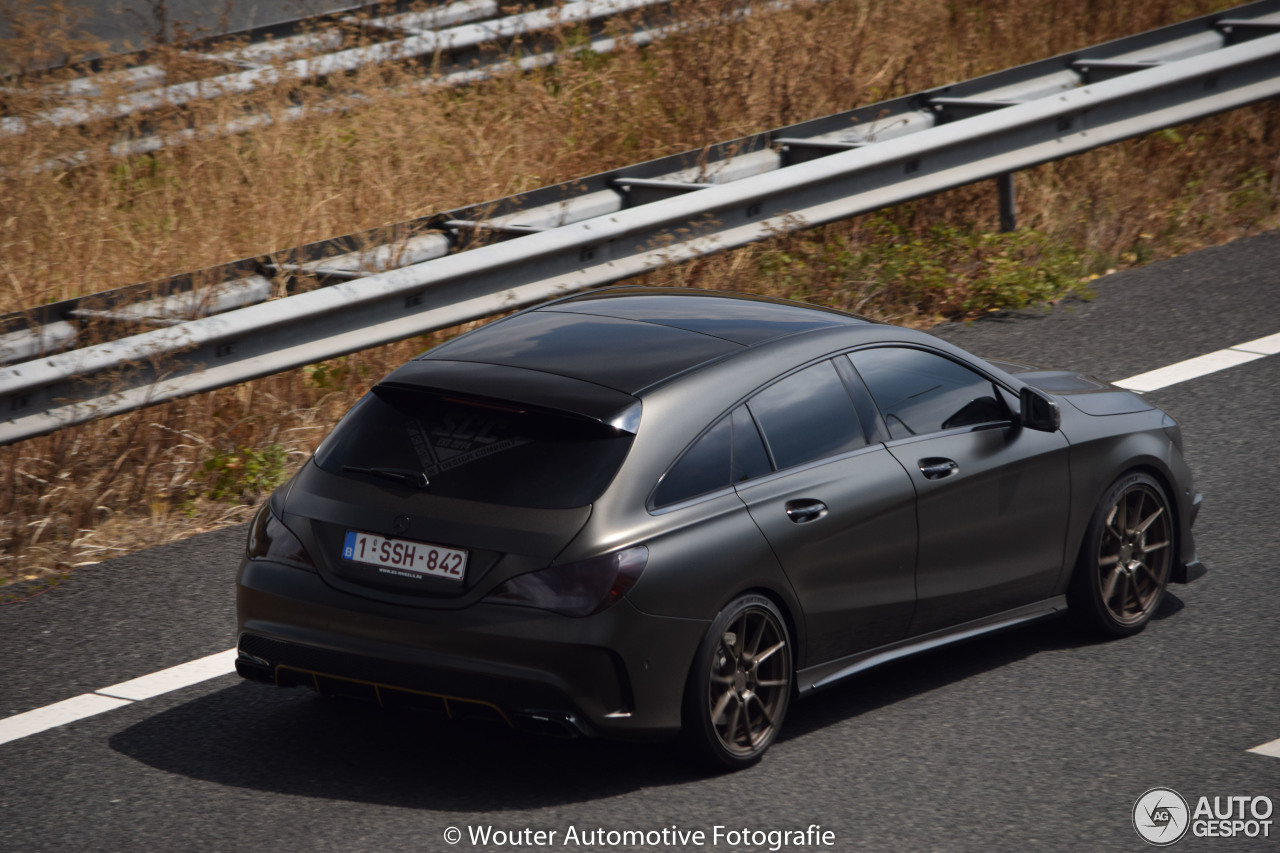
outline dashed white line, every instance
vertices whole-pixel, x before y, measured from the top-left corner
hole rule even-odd
[[[1247,750],[1248,752],[1272,757],[1280,758],[1280,738],[1260,745]]]
[[[215,654],[0,720],[0,745],[60,726],[233,672],[237,650],[233,648]],[[1117,386],[1140,392],[1149,392],[1268,356],[1280,354],[1280,332],[1115,382]],[[1280,739],[1247,750],[1252,753],[1280,758]]]
[[[234,648],[95,691],[99,695],[134,701],[141,701],[222,675],[234,672],[237,650]]]
[[[237,649],[229,650],[185,663],[141,677],[0,720],[0,744],[16,740],[165,693],[233,672]]]
[[[125,700],[88,693],[50,705],[6,718],[0,722],[0,745],[32,735],[132,703]]]
[[[1114,382],[1117,386],[1140,392],[1149,392],[1256,360],[1266,356],[1280,353],[1280,333],[1278,333],[1180,362],[1148,372]]]

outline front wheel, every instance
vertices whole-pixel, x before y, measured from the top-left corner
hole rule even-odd
[[[734,770],[755,764],[776,738],[788,708],[792,687],[792,651],[785,621],[774,603],[762,595],[748,594],[733,601],[718,614],[698,648],[686,687],[684,731],[697,750],[718,767]]]
[[[1070,610],[1085,628],[1108,637],[1130,636],[1142,630],[1162,601],[1170,575],[1175,546],[1174,537],[1175,522],[1169,501],[1162,486],[1148,474],[1133,472],[1122,477],[1110,487],[1095,511],[1085,535],[1068,593]]]

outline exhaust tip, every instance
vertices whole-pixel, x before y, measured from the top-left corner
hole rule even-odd
[[[554,711],[526,710],[512,714],[512,721],[516,729],[530,733],[562,738],[575,738],[589,735],[587,730],[574,713]]]
[[[268,662],[260,658],[240,652],[235,662],[235,669],[240,676],[248,680],[272,685],[276,684],[274,669]]]

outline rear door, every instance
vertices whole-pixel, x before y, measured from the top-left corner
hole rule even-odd
[[[783,566],[805,611],[808,641],[807,667],[899,640],[906,634],[915,600],[913,573],[916,547],[915,494],[907,474],[882,444],[869,445],[859,415],[832,362],[824,361],[791,374],[754,395],[740,415],[760,428],[774,473],[738,484],[737,490]],[[740,436],[735,431],[735,452]]]
[[[1062,566],[1070,491],[1067,441],[1060,432],[1047,433],[1023,428],[1013,422],[1007,395],[985,374],[935,352],[907,347],[875,347],[848,355],[879,409],[889,434],[886,447],[909,475],[917,496],[919,539],[916,578],[918,601],[910,632],[915,636],[1048,598]]]

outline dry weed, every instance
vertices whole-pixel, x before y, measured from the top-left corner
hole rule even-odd
[[[0,142],[0,313],[277,250],[541,186],[967,78],[1230,6],[1214,0],[1049,4],[1027,0],[834,0],[737,20],[738,0],[681,0],[682,17],[702,25],[647,48],[626,47],[610,56],[568,55],[557,67],[461,89],[425,89],[414,85],[430,68],[373,68],[312,88],[287,80],[252,95],[81,128],[40,127]],[[386,371],[439,338],[433,335],[0,449],[0,581],[45,573],[246,518],[246,507],[304,459],[337,416]],[[1021,223],[1076,253],[1083,275],[1220,242],[1274,224],[1278,108],[1265,104],[1025,172],[1019,178]],[[873,277],[888,225],[911,237],[927,259],[949,258],[935,227],[994,231],[995,189],[978,185],[926,199],[872,221],[845,223],[650,274],[649,283],[744,290],[807,298],[919,326],[948,314],[977,314],[971,292],[949,292],[924,298],[906,282]],[[191,143],[121,160],[108,152],[122,132],[194,135]],[[18,72],[55,49],[29,32],[7,50],[3,85],[30,82]],[[332,93],[361,99],[359,109],[284,122],[284,104],[317,105]],[[199,138],[202,132],[257,110],[279,119],[247,135]],[[46,105],[14,93],[0,95],[7,113],[33,117]],[[68,151],[83,152],[83,166],[49,168]],[[582,37],[568,29],[559,36],[566,51]],[[73,37],[61,50],[85,50]]]

